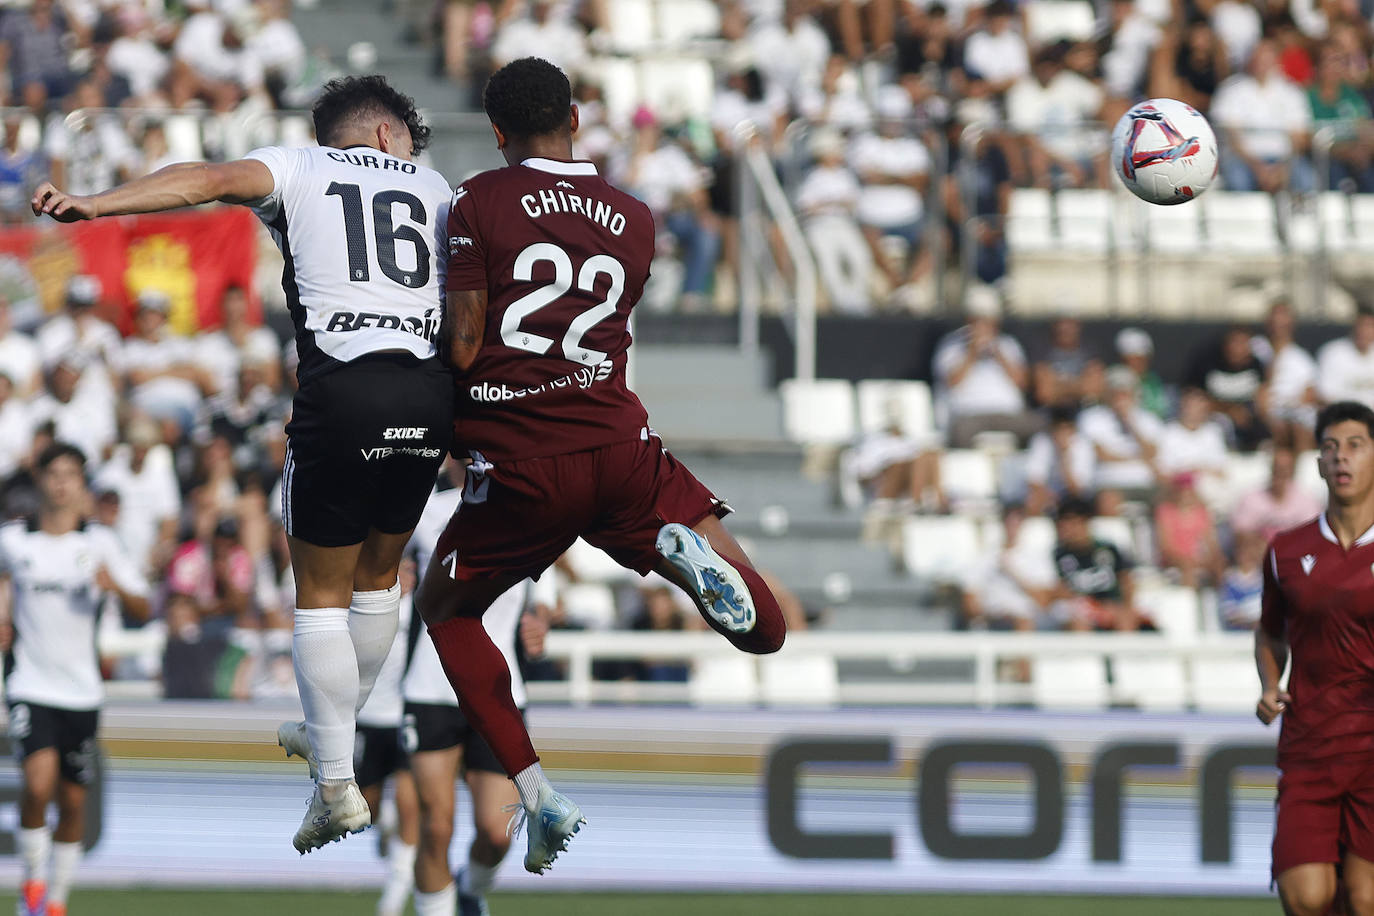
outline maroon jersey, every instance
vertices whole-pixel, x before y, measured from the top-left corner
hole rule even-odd
[[[1283,716],[1278,755],[1279,767],[1317,763],[1348,756],[1369,755],[1374,749],[1374,530],[1365,533],[1347,550],[1342,548],[1323,514],[1313,521],[1281,533],[1273,539],[1265,561],[1261,628],[1272,637],[1287,639],[1292,658],[1288,689],[1292,700]]]
[[[484,341],[470,370],[458,380],[454,444],[480,453],[491,461],[537,458],[580,451],[638,438],[647,424],[647,413],[625,380],[629,314],[643,291],[654,250],[654,224],[646,205],[604,181],[591,163],[530,159],[523,164],[485,172],[465,182],[455,193],[449,215],[448,290],[487,290],[488,298]]]

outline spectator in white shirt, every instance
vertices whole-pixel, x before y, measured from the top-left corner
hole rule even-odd
[[[1190,472],[1198,475],[1197,484],[1204,496],[1214,489],[1224,470],[1227,452],[1225,433],[1221,425],[1211,419],[1211,400],[1205,392],[1197,388],[1187,388],[1181,394],[1177,419],[1166,425],[1159,439],[1157,450],[1156,466],[1162,479],[1171,479],[1179,474]]]
[[[966,621],[971,628],[1001,630],[1032,631],[1045,619],[1058,584],[1058,576],[1050,544],[1039,545],[1021,538],[1027,511],[1021,506],[1009,505],[1003,511],[1004,542],[1001,551],[979,563],[963,588],[963,609]]]
[[[1374,406],[1374,311],[1362,306],[1356,316],[1349,335],[1330,341],[1317,352],[1317,387],[1321,402],[1328,403],[1350,400]]]
[[[497,32],[491,48],[492,65],[498,68],[514,60],[529,56],[536,56],[548,60],[567,73],[574,74],[581,70],[587,58],[586,39],[577,25],[558,13],[552,0],[531,0],[524,14],[506,21]]]
[[[183,431],[188,431],[194,422],[203,396],[213,390],[213,381],[207,371],[196,362],[191,341],[168,333],[167,322],[171,301],[163,291],[149,288],[139,293],[134,319],[134,333],[124,343],[122,363],[131,404],[154,419],[175,421]]]
[[[113,18],[117,34],[107,50],[106,61],[111,71],[127,80],[131,93],[136,100],[150,102],[156,99],[160,90],[160,85],[170,69],[170,61],[157,44],[153,21],[142,4],[129,3],[120,6]]]
[[[1276,45],[1267,38],[1256,44],[1247,72],[1228,78],[1215,92],[1211,113],[1212,122],[1220,128],[1225,142],[1220,161],[1221,173],[1226,187],[1232,190],[1277,192],[1291,187],[1299,191],[1312,190],[1312,168],[1304,157],[1312,118],[1307,96],[1281,72]]]
[[[48,423],[52,423],[54,439],[75,445],[94,462],[102,461],[109,446],[114,443],[117,433],[113,402],[96,397],[78,396],[78,390],[90,359],[80,351],[72,351],[61,356],[47,373],[47,389],[31,403],[31,418],[35,427]]]
[[[49,122],[43,142],[44,152],[51,164],[53,180],[74,194],[94,194],[108,189],[126,179],[137,166],[139,158],[122,119],[115,115],[86,113],[79,116],[67,118],[55,117]],[[105,108],[103,93],[94,79],[85,76],[68,99],[71,110]]]
[[[1005,430],[1013,432],[1023,441],[1042,427],[1039,419],[1025,409],[1025,397],[1029,376],[1024,350],[1012,336],[999,333],[1000,302],[997,293],[989,286],[970,287],[965,296],[967,324],[943,338],[935,351],[933,365],[938,394],[947,417],[948,439],[952,448],[967,448],[976,434],[989,430]]]
[[[161,441],[158,426],[147,417],[136,417],[128,424],[124,438],[127,444],[117,445],[109,461],[96,474],[97,489],[118,494],[121,508],[115,530],[130,555],[147,574],[157,574],[176,550],[181,501],[171,450]]]
[[[17,397],[27,399],[37,392],[42,384],[40,351],[37,344],[31,336],[12,328],[12,310],[9,300],[0,293],[0,370],[9,380]]]
[[[1031,74],[1018,80],[1007,93],[1006,105],[1009,124],[1019,132],[1032,181],[1038,187],[1047,189],[1065,184],[1075,187],[1091,186],[1097,181],[1096,164],[1101,159],[1106,137],[1100,129],[1091,129],[1090,124],[1100,118],[1105,98],[1102,89],[1094,83],[1064,66],[1064,48],[1053,46],[1037,53]]]
[[[268,371],[267,384],[274,390],[280,387],[281,376],[278,355],[280,344],[272,329],[251,323],[249,315],[250,304],[247,292],[240,286],[228,286],[222,295],[220,305],[220,330],[198,335],[195,339],[196,362],[213,375],[215,392],[231,391],[237,383],[240,363],[250,354],[260,362],[266,363]]]
[[[994,0],[984,10],[984,28],[969,35],[964,48],[964,67],[971,77],[984,81],[992,95],[1001,96],[1017,81],[1030,73],[1029,51],[1025,40],[1013,27],[1013,8],[1007,0]]]
[[[1138,398],[1138,381],[1135,373],[1125,366],[1117,366],[1106,373],[1106,402],[1085,409],[1079,417],[1079,430],[1095,448],[1095,485],[1100,490],[1120,490],[1131,496],[1147,496],[1153,493],[1156,481],[1154,465],[1158,443],[1164,428],[1163,421],[1140,405]]]
[[[813,0],[786,0],[781,21],[762,23],[750,37],[750,46],[756,65],[763,74],[771,89],[781,89],[793,102],[818,87],[831,52],[828,38],[812,17]]]
[[[36,340],[44,367],[50,367],[69,354],[74,354],[81,360],[81,396],[98,398],[112,406],[115,400],[115,381],[120,372],[122,343],[117,329],[97,315],[102,294],[100,280],[90,275],[76,275],[68,281],[64,301],[64,311],[51,318],[37,331]]]
[[[33,426],[27,406],[15,392],[15,388],[4,368],[0,366],[0,481],[4,481],[18,470],[29,454],[33,436]]]
[[[184,73],[188,72],[195,77],[197,94],[217,112],[232,111],[245,97],[263,91],[265,76],[263,66],[256,55],[246,47],[238,24],[224,13],[208,10],[191,15],[183,25],[172,48],[175,64]]]
[[[1050,411],[1049,429],[1032,437],[1029,444],[1025,467],[1028,489],[1025,507],[1030,514],[1041,515],[1054,508],[1064,498],[1090,499],[1094,491],[1095,458],[1094,445],[1078,431],[1076,411],[1072,408],[1056,407]]]
[[[860,313],[869,310],[871,303],[869,286],[873,265],[870,249],[855,219],[855,205],[861,190],[858,180],[845,164],[845,140],[836,130],[822,127],[812,139],[811,148],[818,161],[802,181],[796,196],[796,204],[830,303],[837,310],[849,313]]]
[[[1266,335],[1255,337],[1251,343],[1252,350],[1265,368],[1265,389],[1260,404],[1262,416],[1277,446],[1306,450],[1315,448],[1313,428],[1318,397],[1316,388],[1318,371],[1316,362],[1294,339],[1295,321],[1291,306],[1286,300],[1280,300],[1272,306],[1266,320]]]
[[[910,95],[899,86],[886,86],[880,92],[878,98],[879,133],[862,135],[853,145],[849,159],[863,186],[857,202],[857,218],[873,251],[875,260],[897,298],[909,298],[914,283],[930,268],[928,252],[921,242],[924,195],[929,182],[930,156],[920,140],[913,136],[907,120],[911,112]],[[888,237],[899,239],[905,246],[904,263],[894,264],[884,250],[883,240]]]
[[[287,0],[257,0],[255,8],[261,20],[244,41],[246,50],[255,57],[269,86],[279,89],[291,86],[299,81],[306,67],[308,55],[306,47],[295,24],[290,20]]]

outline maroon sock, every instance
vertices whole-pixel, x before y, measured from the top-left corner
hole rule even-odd
[[[511,676],[504,657],[487,632],[480,618],[457,616],[429,627],[429,632],[449,681],[460,701],[464,717],[488,743],[508,776],[512,778],[538,760],[519,710],[511,695]]]
[[[762,578],[756,571],[742,563],[735,562],[734,567],[744,580],[752,596],[756,614],[756,624],[748,633],[734,633],[724,629],[720,630],[737,649],[753,654],[770,654],[776,652],[782,647],[786,633],[786,623],[779,604]]]

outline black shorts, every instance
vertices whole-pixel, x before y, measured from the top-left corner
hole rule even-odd
[[[363,356],[332,371],[308,379],[296,394],[290,424],[282,487],[283,524],[287,533],[315,546],[334,547],[361,543],[372,529],[400,535],[416,526],[451,440],[454,399],[453,383],[449,372],[435,359],[421,360],[409,354],[383,353]]]
[[[9,733],[16,758],[21,761],[39,750],[55,747],[59,756],[60,777],[64,780],[86,786],[96,777],[98,749],[96,738],[100,710],[70,710],[21,701],[10,701],[9,706]]]
[[[463,748],[462,762],[464,770],[492,772],[504,775],[504,771],[486,740],[469,724],[461,710],[455,706],[406,702],[404,707],[403,742],[407,753],[445,750],[455,747]]]
[[[354,757],[355,779],[360,788],[381,783],[388,777],[400,770],[407,768],[408,762],[401,743],[401,730],[396,727],[358,725],[356,730]]]

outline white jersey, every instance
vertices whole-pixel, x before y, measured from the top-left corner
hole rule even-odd
[[[447,261],[447,224],[452,188],[438,172],[363,145],[345,149],[268,147],[247,154],[270,168],[275,184],[272,194],[249,205],[268,228],[285,258],[282,284],[295,327],[301,382],[333,365],[379,350],[406,350],[421,358],[435,356],[435,338],[443,308]]]
[[[412,622],[411,655],[401,691],[406,702],[455,706],[458,702],[423,623],[416,614]],[[518,707],[523,708],[527,702],[525,686],[519,670],[516,651],[520,618],[526,605],[530,581],[526,580],[515,586],[496,599],[483,617],[483,623],[494,643],[500,648],[510,671],[512,697]],[[461,487],[433,493],[414,531],[411,543],[417,551],[418,572],[422,581],[436,542],[461,500]]]
[[[103,596],[95,583],[96,572],[103,566],[122,590],[145,597],[150,589],[137,565],[127,555],[111,530],[91,522],[70,533],[55,536],[39,531],[36,521],[19,520],[0,526],[0,575],[10,576],[13,586],[12,618],[14,633],[12,657],[5,680],[7,699],[80,711],[97,708],[104,697],[96,647],[96,623]]]
[[[403,718],[403,702],[401,683],[406,673],[407,649],[413,612],[413,592],[401,596],[397,631],[391,649],[378,674],[372,692],[356,716],[357,724],[375,727],[399,727]]]

